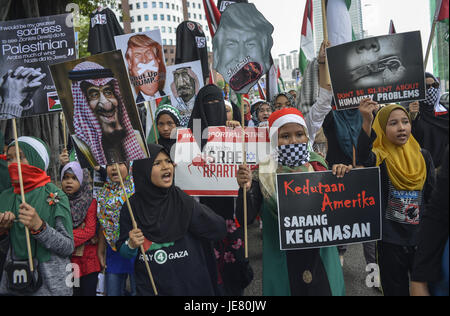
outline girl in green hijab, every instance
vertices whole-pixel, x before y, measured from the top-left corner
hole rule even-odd
[[[20,191],[15,143],[9,145],[6,154],[9,174],[11,179],[12,187],[0,193],[0,234],[8,233],[11,246],[7,257],[5,267],[11,260],[27,260],[28,256],[25,235],[25,227],[29,228],[32,257],[39,263],[37,268],[42,278],[42,286],[31,295],[48,295],[72,295],[72,285],[65,282],[72,270],[70,264],[70,256],[74,249],[71,213],[68,198],[60,189],[50,182],[50,178],[46,173],[50,160],[48,147],[42,140],[31,137],[19,137],[19,143],[22,174],[26,203],[22,202]],[[8,286],[8,279],[4,270],[0,286],[0,294],[17,295],[23,295],[24,293],[11,292]]]

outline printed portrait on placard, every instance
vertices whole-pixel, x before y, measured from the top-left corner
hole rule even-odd
[[[236,93],[248,93],[251,87],[253,87],[262,76],[269,71],[271,64],[270,52],[273,45],[272,35],[274,28],[256,8],[254,4],[238,3],[229,5],[222,15],[220,25],[213,40],[214,68],[223,76],[225,80]]]

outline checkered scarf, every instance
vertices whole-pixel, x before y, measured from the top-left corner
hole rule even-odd
[[[89,147],[96,161],[100,165],[108,165],[102,145],[102,129],[95,115],[89,106],[87,98],[80,87],[81,83],[85,81],[96,86],[103,86],[112,81],[114,86],[114,94],[118,101],[118,106],[122,115],[121,122],[126,131],[126,136],[123,142],[124,150],[126,155],[126,159],[130,161],[135,160],[144,159],[145,155],[136,138],[121,95],[118,81],[114,78],[102,78],[89,80],[75,81],[72,82],[72,93],[74,104],[74,127],[76,135]],[[105,69],[101,66],[92,62],[82,62],[75,67],[72,71],[77,71],[99,69]]]
[[[287,166],[292,168],[297,167],[304,165],[310,161],[311,154],[308,147],[308,143],[300,143],[302,144],[297,144],[283,145],[278,147],[277,153],[277,159],[280,165]]]

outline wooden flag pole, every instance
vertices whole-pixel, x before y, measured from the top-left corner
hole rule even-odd
[[[17,129],[16,123],[16,119],[14,117],[13,119],[13,130],[15,142],[16,156],[16,158],[18,166],[18,170],[20,187],[22,203],[26,203],[23,182],[21,167],[20,149],[19,147]],[[34,268],[31,247],[29,229],[25,225],[25,232],[27,248],[30,271],[33,272]]]
[[[326,0],[321,0],[322,4],[322,12],[323,32],[323,39],[325,43],[328,42],[328,36],[327,19]],[[330,77],[328,63],[328,59],[325,66],[326,67],[325,72],[325,81],[327,85],[331,85],[331,81]]]
[[[127,205],[132,223],[133,229],[137,229],[138,228],[135,219],[128,197],[120,171],[119,165],[117,162],[115,165],[119,176],[121,186],[125,196]],[[158,291],[157,291],[153,276],[149,266],[148,259],[145,253],[144,245],[140,245],[140,250],[143,256],[145,264],[150,280],[153,290],[156,296],[158,295]]]
[[[147,105],[148,106],[151,117],[152,123],[152,127],[154,131],[155,141],[157,145],[158,143],[157,128],[152,109],[152,107],[151,103],[147,102],[145,102]],[[153,100],[149,102],[156,102]]]
[[[245,258],[248,259],[248,239],[247,218],[247,194],[246,189],[244,186],[243,190],[244,222],[244,238],[245,254]],[[245,168],[247,167],[247,163],[245,147],[245,119],[244,106],[241,102],[241,107],[242,139],[242,148],[243,160],[243,164]]]
[[[64,149],[67,149],[67,138],[66,127],[66,123],[65,116],[63,112],[61,112],[61,120],[63,131],[63,135]]]

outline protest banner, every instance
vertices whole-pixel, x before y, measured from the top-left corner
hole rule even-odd
[[[160,29],[146,32],[121,35],[114,38],[117,49],[121,50],[124,62],[126,66],[126,72],[129,76],[130,83],[133,88],[133,94],[137,105],[138,104],[165,96],[164,88],[166,83],[166,69],[164,53],[162,43]]]
[[[93,166],[110,164],[147,158],[148,152],[142,127],[120,51],[115,51],[53,65],[50,68],[61,102],[68,127],[75,144],[89,163]]]
[[[175,185],[191,196],[211,196],[234,197],[238,196],[239,188],[236,179],[236,174],[239,168],[244,162],[242,151],[242,130],[223,127],[215,127],[209,128],[208,135],[208,141],[202,153],[190,129],[182,129],[178,130],[177,139],[177,143],[172,150],[174,151],[176,167]],[[265,128],[245,128],[246,163],[254,170],[260,161],[264,160],[270,153],[270,143],[268,135],[268,130]]]
[[[0,22],[1,42],[0,67],[0,119],[20,118],[38,115],[61,110],[61,106],[56,91],[48,66],[57,62],[72,60],[76,58],[74,30],[72,26],[67,26],[66,21],[70,21],[71,14],[64,14],[60,15],[48,16],[36,18]]]
[[[272,34],[275,29],[256,8],[254,4],[242,3],[237,3],[229,6],[222,14],[219,27],[213,39],[214,68],[224,77],[224,79],[236,93],[247,94],[251,88],[255,85],[262,76],[268,72],[272,64],[271,59],[271,50],[273,46]]]
[[[360,101],[365,98],[369,98],[381,104],[416,101],[425,99],[425,78],[421,38],[420,32],[413,32],[393,34],[359,40],[328,48],[326,49],[333,93],[337,110],[345,110],[359,107]]]
[[[167,67],[166,86],[164,91],[166,95],[171,95],[172,106],[177,109],[180,113],[182,121],[180,123],[182,127],[187,127],[195,102],[195,98],[199,91],[204,85],[201,62],[199,60],[192,62],[179,64]]]
[[[380,240],[382,235],[381,226],[381,198],[380,175],[379,168],[366,168],[364,169],[355,169],[340,179],[333,175],[331,171],[322,172],[277,174],[278,206],[280,245],[280,250],[309,249]]]

